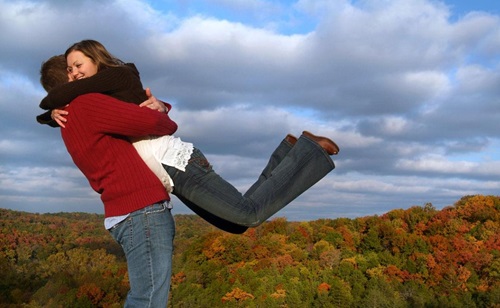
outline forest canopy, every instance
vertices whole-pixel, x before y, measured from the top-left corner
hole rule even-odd
[[[240,235],[229,234],[212,227],[195,215],[176,215],[176,234],[170,307],[471,307],[500,307],[500,197],[475,195],[462,197],[454,205],[438,210],[430,203],[405,209],[396,209],[384,214],[357,218],[320,219],[313,221],[294,222],[278,217]],[[128,280],[125,260],[121,250],[104,228],[102,215],[79,213],[36,214],[0,209],[0,302],[2,307],[122,307],[128,288]]]

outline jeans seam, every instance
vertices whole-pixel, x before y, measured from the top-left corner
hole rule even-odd
[[[150,222],[148,216],[147,218],[147,214],[151,213],[158,212],[158,210],[155,211],[151,212],[146,212],[146,214],[145,218],[144,216],[146,229],[144,230],[145,232],[145,237],[147,244],[147,250],[149,273],[149,281],[152,287],[151,286],[151,291],[149,295],[149,302],[151,305],[152,301],[153,295],[155,291],[155,287],[154,282],[152,261],[151,246]]]

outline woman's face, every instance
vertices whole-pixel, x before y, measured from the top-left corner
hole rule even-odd
[[[97,73],[97,66],[89,57],[85,56],[82,52],[78,51],[73,51],[68,54],[67,59],[67,66],[68,74],[71,80],[71,81],[91,77]]]

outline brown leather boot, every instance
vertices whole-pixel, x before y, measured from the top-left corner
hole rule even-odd
[[[307,136],[310,139],[314,141],[320,145],[329,155],[334,155],[338,154],[339,150],[339,147],[330,139],[326,137],[318,136],[314,135],[311,133],[307,131],[303,131],[303,135]]]
[[[293,145],[297,142],[297,138],[294,136],[290,134],[288,134],[285,138],[285,140],[291,144],[292,145]]]

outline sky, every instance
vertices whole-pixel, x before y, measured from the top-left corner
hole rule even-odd
[[[289,132],[298,136],[305,130],[331,138],[340,146],[340,153],[333,157],[336,169],[274,216],[293,221],[364,217],[431,203],[438,209],[452,205],[463,196],[476,194],[498,195],[500,190],[500,5],[497,1],[371,0],[214,0],[142,1],[136,0],[22,1],[0,0],[0,207],[36,213],[57,212],[82,212],[103,213],[102,203],[81,173],[74,165],[61,140],[59,129],[40,125],[34,119],[42,110],[37,106],[46,93],[39,84],[39,69],[42,62],[53,55],[63,53],[71,44],[84,39],[98,39],[114,55],[126,62],[134,62],[140,71],[143,85],[151,88],[155,96],[174,105],[170,117],[180,125],[176,135],[200,148],[212,163],[216,171],[243,192],[256,180],[274,149]],[[181,202],[173,198],[175,214],[193,214]]]

